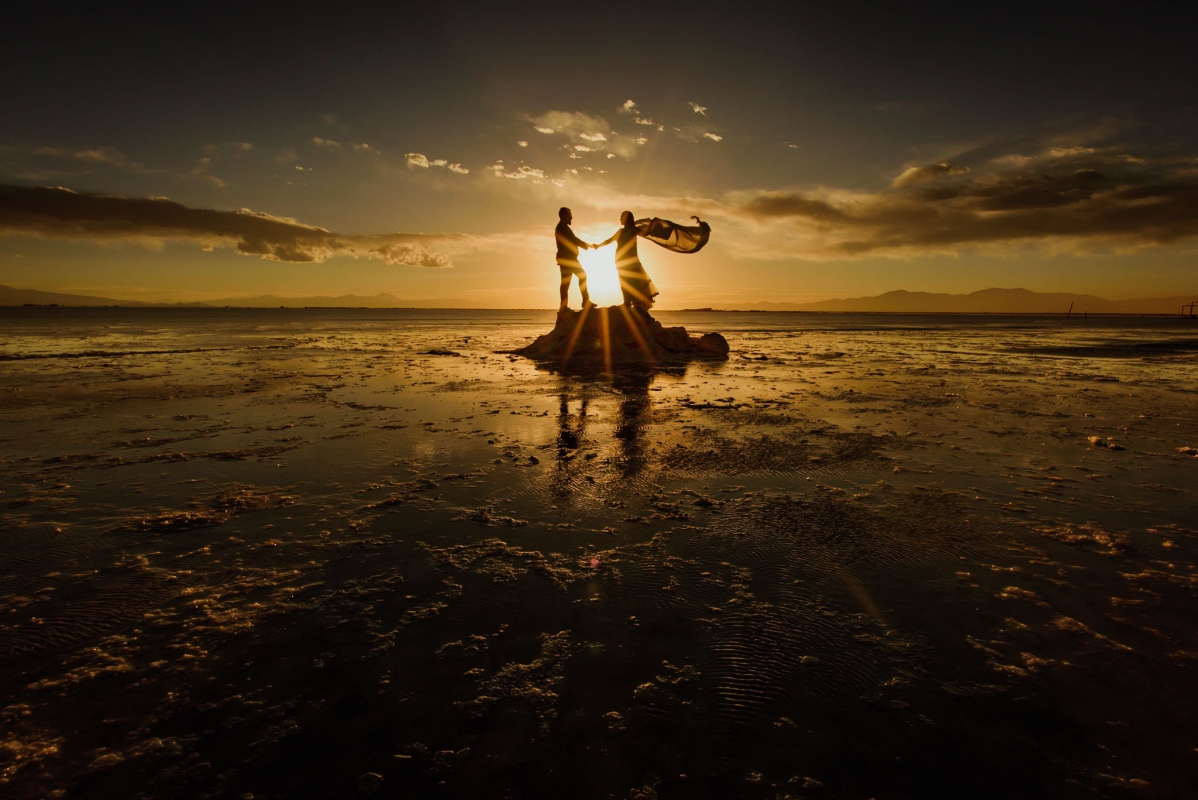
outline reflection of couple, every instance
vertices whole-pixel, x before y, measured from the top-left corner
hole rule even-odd
[[[585,242],[577,237],[570,228],[573,218],[571,209],[564,207],[559,210],[559,222],[555,231],[557,246],[557,261],[560,272],[560,311],[568,308],[568,293],[572,275],[577,275],[584,309],[592,305],[588,290],[586,273],[579,261],[579,249],[598,249],[616,241],[616,266],[624,305],[651,308],[658,293],[640,261],[637,250],[637,235],[644,235],[637,225],[632,212],[624,211],[620,218],[621,228],[605,241],[595,244]]]
[[[595,456],[594,448],[598,443],[587,429],[591,418],[588,413],[589,399],[598,391],[595,384],[573,382],[567,379],[562,386],[559,398],[558,432],[556,442],[557,458],[553,484],[554,495],[565,498],[577,492],[579,479],[590,471],[588,458]],[[658,371],[633,370],[614,374],[609,385],[620,398],[615,424],[614,438],[619,442],[615,467],[623,477],[634,477],[649,465],[650,451],[646,448],[651,419],[652,405],[649,392]],[[583,459],[577,459],[580,448],[591,449],[591,454]],[[579,399],[580,404],[576,415],[570,413],[570,403]],[[684,377],[685,367],[680,370],[669,370],[668,374]]]

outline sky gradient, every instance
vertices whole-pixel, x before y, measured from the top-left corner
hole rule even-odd
[[[49,6],[0,31],[0,107],[0,284],[134,299],[183,301],[252,294],[393,294],[413,303],[481,307],[552,307],[557,301],[552,232],[558,206],[570,205],[583,238],[607,238],[623,210],[681,220],[698,213],[713,226],[711,245],[693,257],[641,247],[664,308],[817,300],[903,290],[966,292],[994,286],[1091,293],[1115,299],[1188,294],[1198,289],[1198,57],[1190,39],[1192,19],[1152,4],[1107,11],[1092,4],[904,4],[890,8],[801,4],[780,11],[701,3],[668,10],[538,4],[324,9],[211,2],[194,8]],[[588,263],[599,299],[616,299],[608,249]]]

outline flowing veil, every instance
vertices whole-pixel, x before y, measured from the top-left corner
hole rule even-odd
[[[666,249],[681,253],[695,253],[702,249],[708,241],[711,230],[709,225],[695,216],[696,226],[686,226],[667,220],[656,218],[637,220],[635,224],[639,235]]]

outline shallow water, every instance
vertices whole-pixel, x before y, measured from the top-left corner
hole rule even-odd
[[[564,375],[504,354],[552,326],[549,312],[48,309],[0,309],[0,788],[10,797],[934,797],[1179,797],[1196,795],[1198,458],[1177,448],[1198,446],[1198,327],[1182,320],[661,313],[662,322],[726,335],[734,354],[728,362],[632,374]]]

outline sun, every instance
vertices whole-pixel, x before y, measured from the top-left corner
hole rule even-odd
[[[579,260],[588,277],[588,287],[592,302],[599,306],[617,305],[623,301],[614,260],[614,245],[595,251],[588,250],[579,252]]]

